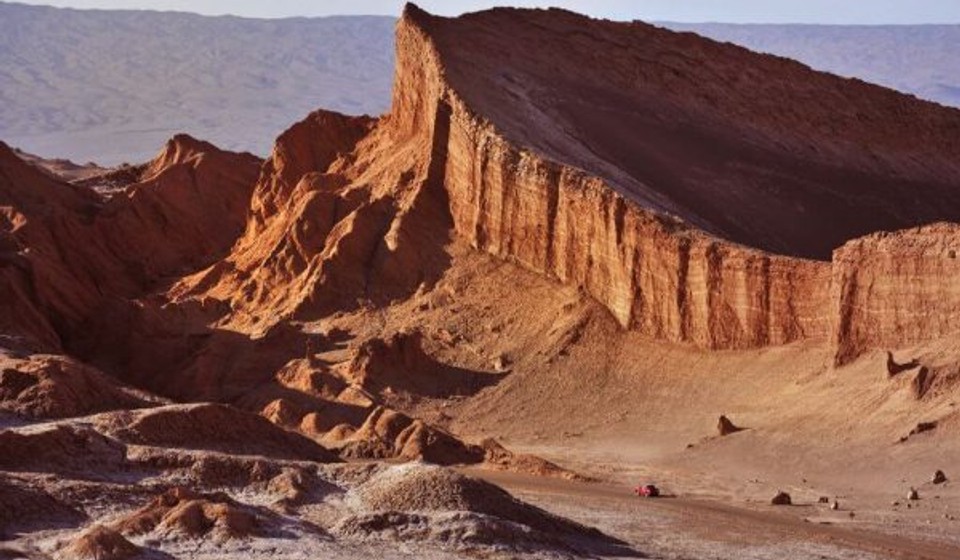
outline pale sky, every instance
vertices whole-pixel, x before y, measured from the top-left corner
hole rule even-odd
[[[960,0],[555,0],[546,2],[521,0],[495,2],[479,0],[422,0],[417,4],[430,12],[449,15],[501,5],[536,7],[558,6],[594,16],[625,20],[640,19],[651,21],[768,23],[886,24],[960,23]],[[360,14],[398,15],[404,3],[391,0],[28,0],[23,3],[82,8],[175,10],[217,15],[230,14],[252,17],[276,17]]]

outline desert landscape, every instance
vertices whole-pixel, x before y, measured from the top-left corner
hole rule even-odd
[[[640,22],[601,21],[568,11],[499,8],[447,19],[408,4],[395,29],[395,65],[390,108],[381,116],[350,116],[318,107],[276,138],[269,158],[227,150],[184,133],[173,135],[150,161],[117,167],[73,164],[0,144],[0,558],[58,559],[361,558],[957,559],[960,555],[960,409],[960,224],[960,110],[744,48]]]
[[[149,160],[169,137],[185,132],[231,151],[247,151],[266,158],[277,135],[317,107],[346,113],[379,115],[389,110],[394,62],[394,15],[353,15],[264,19],[149,10],[71,9],[0,1],[0,120],[0,136],[7,144],[48,157],[112,166]],[[687,31],[803,62],[815,69],[878,84],[949,106],[960,106],[960,25],[838,25],[704,24],[663,21],[655,24],[679,31]]]

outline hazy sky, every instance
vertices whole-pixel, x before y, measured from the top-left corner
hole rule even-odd
[[[498,5],[529,6],[559,6],[600,17],[610,18],[701,22],[706,21],[769,23],[774,22],[861,24],[960,23],[960,0],[555,0],[546,2],[521,0],[495,2],[478,0],[422,0],[417,4],[431,12],[451,15]],[[177,10],[213,14],[232,14],[256,17],[312,16],[346,14],[375,14],[398,15],[404,2],[387,0],[28,0],[26,3],[85,8]]]

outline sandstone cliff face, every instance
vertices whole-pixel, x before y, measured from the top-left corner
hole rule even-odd
[[[576,168],[590,161],[566,136],[590,140],[595,133],[582,127],[560,131],[550,128],[570,117],[552,97],[572,96],[562,82],[545,95],[536,61],[562,76],[565,62],[533,49],[507,52],[503,47],[512,28],[522,44],[535,35],[545,44],[575,40],[556,37],[572,19],[597,30],[594,43],[612,42],[629,51],[645,44],[673,57],[686,52],[720,75],[745,62],[778,74],[813,80],[823,99],[807,100],[808,117],[774,111],[771,102],[798,93],[776,80],[768,80],[766,98],[757,97],[742,81],[699,93],[687,83],[669,90],[662,74],[645,74],[646,82],[626,84],[620,74],[593,76],[609,68],[581,64],[594,83],[608,82],[673,98],[677,126],[697,128],[689,119],[706,106],[715,118],[740,117],[761,136],[780,131],[787,146],[822,141],[823,149],[800,153],[817,170],[813,174],[774,156],[761,163],[773,177],[786,173],[819,181],[844,180],[840,215],[815,215],[827,201],[803,189],[786,194],[800,210],[800,215],[777,214],[779,206],[756,208],[757,200],[741,205],[725,200],[706,183],[697,186],[732,218],[754,232],[748,243],[759,247],[780,245],[803,253],[878,227],[929,220],[929,208],[957,217],[956,188],[947,188],[960,154],[960,113],[904,98],[889,91],[816,73],[799,65],[649,28],[590,22],[568,13],[495,11],[451,21],[409,7],[398,29],[398,66],[392,122],[400,140],[430,128],[415,124],[434,115],[433,157],[443,157],[444,180],[456,235],[475,247],[569,283],[575,283],[606,305],[623,326],[660,338],[715,348],[744,348],[830,336],[836,347],[840,364],[871,347],[902,344],[958,330],[953,294],[957,291],[944,226],[886,237],[886,244],[869,237],[847,245],[828,263],[772,255],[705,235],[687,223],[724,233],[663,177],[651,176],[658,194],[633,189],[630,181],[607,170],[617,155],[589,167],[596,176]],[[895,185],[885,179],[865,198],[857,194],[859,177],[894,174],[905,180]],[[816,242],[795,235],[794,226],[816,235],[824,232],[819,220],[830,221],[826,238]],[[492,57],[465,55],[454,42],[466,39]],[[670,145],[676,165],[699,150]],[[919,166],[915,145],[932,146],[929,160]],[[910,130],[894,138],[884,133],[886,123]],[[830,133],[838,125],[830,119],[848,121],[843,138]],[[484,65],[493,59],[506,61],[502,73]],[[746,151],[738,158],[747,166],[759,165]],[[694,72],[693,64],[682,62],[675,72]],[[610,124],[598,134],[617,135],[617,127]],[[736,165],[724,164],[723,173],[737,175]],[[708,159],[687,173],[703,173]],[[685,222],[654,210],[680,213]],[[907,208],[896,201],[905,195],[912,201]],[[650,110],[642,103],[633,103],[631,110]],[[593,52],[611,45],[592,44]],[[854,113],[840,105],[856,105]],[[779,149],[767,145],[768,156]]]
[[[433,128],[434,157],[441,158],[450,211],[457,236],[477,248],[572,284],[576,283],[607,306],[623,325],[668,340],[693,342],[710,348],[743,348],[827,335],[830,322],[825,310],[828,294],[829,268],[821,263],[774,256],[708,237],[676,219],[652,213],[624,197],[605,180],[546,158],[505,138],[495,125],[476,113],[444,78],[443,60],[430,33],[435,20],[411,7],[398,29],[397,80],[391,124],[394,138],[404,139]],[[428,127],[415,124],[422,118],[440,119]]]
[[[224,324],[257,333],[290,316],[316,317],[365,302],[408,295],[443,265],[442,245],[453,239],[569,284],[576,284],[606,306],[623,326],[661,339],[719,349],[749,348],[808,339],[832,339],[842,348],[860,316],[840,320],[842,275],[826,262],[772,254],[753,247],[780,248],[795,254],[817,254],[862,231],[923,221],[941,214],[960,217],[954,186],[960,113],[912,100],[879,88],[817,73],[794,63],[644,26],[595,22],[561,11],[494,11],[453,20],[437,18],[409,5],[397,29],[397,63],[392,112],[376,121],[318,112],[282,135],[256,189],[247,229],[228,261],[182,283],[174,292],[180,297],[202,295],[230,302]],[[597,35],[591,49],[621,54],[611,70],[550,57],[559,50],[531,46],[538,35],[549,47],[578,41],[565,32],[578,22]],[[734,76],[738,71],[755,72],[757,66],[772,77],[762,96]],[[642,112],[657,125],[644,129],[628,118],[616,123],[601,115],[607,110]],[[595,88],[583,91],[570,82],[570,68],[585,66]],[[699,90],[688,81],[709,72],[734,82]],[[605,135],[620,138],[639,155],[632,159],[600,141]],[[813,80],[822,100],[791,89],[796,80]],[[804,106],[811,116],[774,110],[785,99]],[[681,184],[656,170],[666,166],[698,184]],[[932,146],[932,155],[920,166],[914,147],[920,142]],[[628,91],[625,99],[596,96],[603,87]],[[479,53],[464,53],[457,36],[483,46]],[[884,133],[887,122],[907,131],[895,139]],[[920,207],[897,201],[923,191]],[[837,137],[831,114],[844,123],[849,133]],[[661,63],[638,54],[644,47],[662,54]],[[525,50],[509,51],[510,29]],[[563,78],[547,85],[543,67]],[[657,144],[655,155],[649,145],[633,146],[635,137]],[[725,153],[718,159],[710,155],[713,146]],[[710,233],[746,242],[734,244]],[[594,124],[570,120],[596,117]]]
[[[834,252],[831,298],[835,306],[836,327],[833,333],[837,364],[845,364],[870,349],[885,348],[931,340],[960,332],[960,224],[935,224],[894,234],[879,233],[849,242]]]

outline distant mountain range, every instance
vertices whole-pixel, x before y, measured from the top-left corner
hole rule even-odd
[[[264,156],[270,149],[270,139],[315,108],[323,107],[352,114],[379,114],[388,110],[393,69],[393,18],[376,16],[264,20],[165,12],[76,10],[0,3],[0,138],[33,153],[108,164],[146,160],[177,132],[186,132],[231,150],[247,150]],[[945,104],[960,106],[960,26],[836,26],[687,24],[660,24],[800,60],[816,68],[877,83]]]
[[[272,140],[289,125],[319,106],[353,114],[385,112],[388,108],[393,67],[393,17],[348,17],[266,20],[141,11],[87,11],[0,3],[0,138],[29,152],[108,164],[147,160],[176,132],[187,132],[233,150],[247,150],[263,155],[269,151]]]

